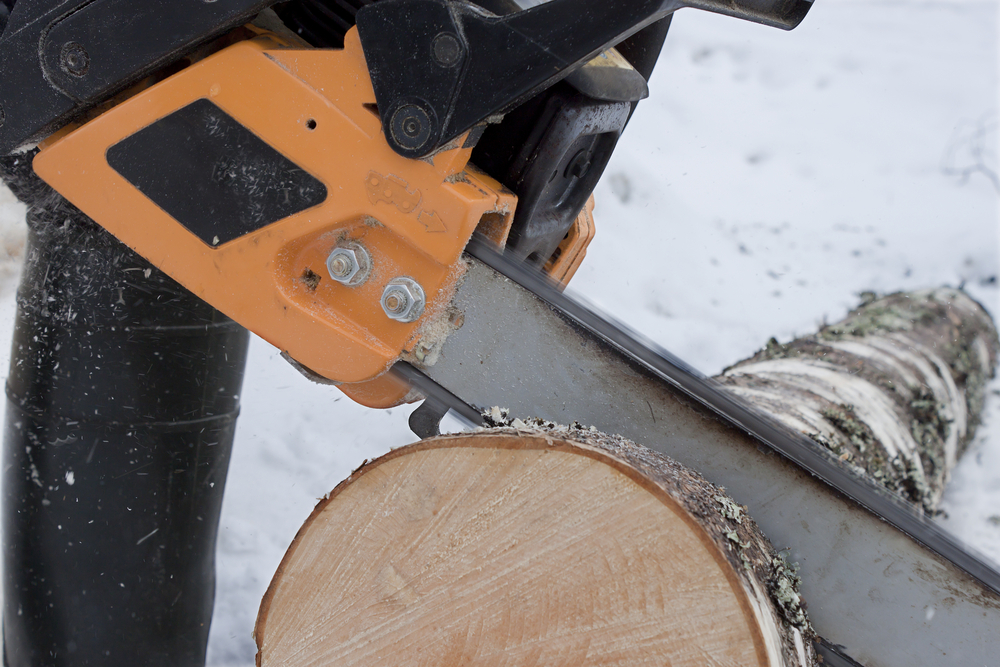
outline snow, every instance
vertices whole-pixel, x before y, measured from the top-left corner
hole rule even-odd
[[[997,157],[998,93],[998,2],[875,2],[820,0],[800,27],[789,33],[689,10],[679,12],[651,85],[652,97],[639,106],[597,192],[597,236],[572,289],[710,375],[757,350],[772,335],[783,341],[843,316],[865,289],[880,292],[961,284],[995,315],[1000,314],[998,216],[1000,205]],[[208,662],[216,667],[253,664],[252,624],[262,595],[287,546],[315,503],[362,462],[415,439],[405,423],[412,406],[380,412],[360,407],[330,387],[311,384],[285,363],[272,346],[253,340],[219,537],[217,599]],[[1000,383],[994,383],[984,426],[955,473],[946,498],[947,528],[1000,564]],[[4,189],[0,194],[0,338],[9,341],[18,261],[23,243],[23,210]]]

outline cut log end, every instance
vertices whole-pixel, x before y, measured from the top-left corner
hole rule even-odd
[[[813,665],[812,635],[796,590],[796,577],[740,506],[697,474],[663,456],[619,438],[577,428],[521,431],[508,428],[430,439],[393,452],[359,469],[319,504],[290,547],[262,603],[256,631],[258,665],[540,665]]]

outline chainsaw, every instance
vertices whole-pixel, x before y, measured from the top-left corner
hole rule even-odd
[[[18,0],[9,15],[0,44],[0,154],[36,149],[33,170],[58,193],[185,288],[281,350],[287,360],[313,381],[337,385],[352,400],[375,409],[422,401],[409,420],[418,437],[434,436],[448,412],[478,425],[490,405],[565,424],[577,421],[648,444],[694,469],[738,497],[774,543],[793,545],[825,665],[990,664],[1000,647],[1000,573],[913,507],[851,470],[814,442],[755,412],[665,350],[564,292],[594,236],[592,193],[637,103],[648,95],[647,81],[675,11],[693,7],[783,29],[795,28],[811,8],[811,0],[548,0],[346,0],[151,2],[128,0]],[[922,621],[928,607],[936,610],[933,626]],[[883,604],[875,605],[868,594],[877,585]]]

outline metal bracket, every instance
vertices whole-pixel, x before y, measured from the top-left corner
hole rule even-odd
[[[413,433],[422,438],[440,434],[440,423],[449,410],[453,410],[463,419],[475,425],[485,425],[483,417],[479,410],[468,404],[413,366],[405,362],[397,362],[392,368],[390,372],[407,382],[412,388],[425,396],[427,400],[411,414],[408,423]]]
[[[440,435],[440,425],[441,421],[450,409],[448,405],[439,402],[429,397],[409,415],[408,424],[412,432],[422,439]]]

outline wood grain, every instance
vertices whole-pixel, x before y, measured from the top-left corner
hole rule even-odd
[[[738,666],[812,664],[811,648],[800,630],[789,625],[772,598],[775,554],[748,518],[730,519],[720,490],[666,458],[622,440],[576,429],[521,432],[504,429],[436,438],[397,450],[359,469],[316,508],[291,545],[263,601],[255,633],[259,666],[380,665],[572,666],[607,665]]]

